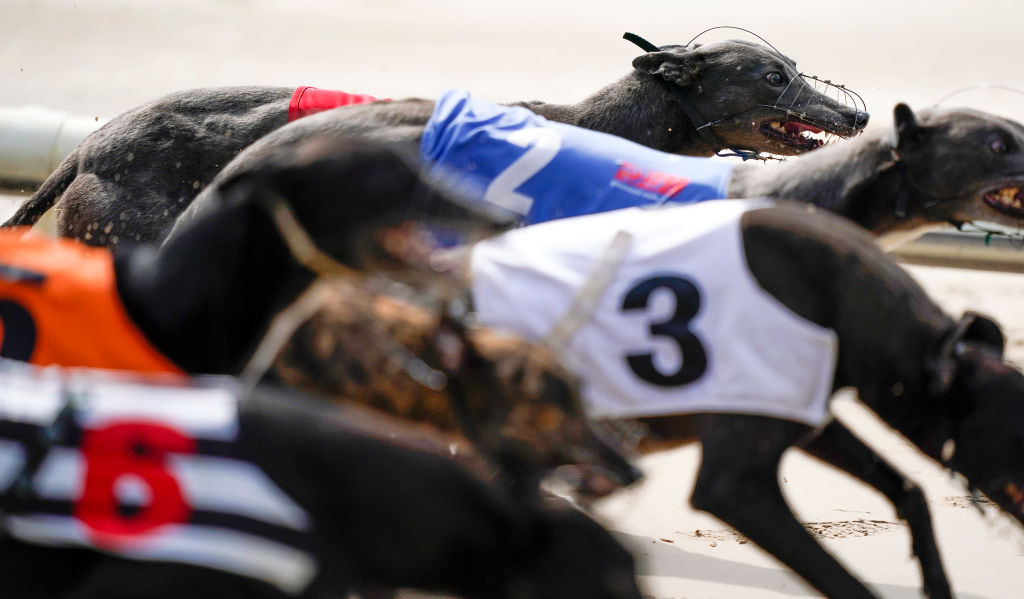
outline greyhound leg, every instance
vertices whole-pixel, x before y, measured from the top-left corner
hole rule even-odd
[[[778,481],[778,467],[784,451],[802,440],[811,430],[805,425],[766,417],[743,415],[705,415],[698,418],[698,431],[703,447],[702,463],[691,502],[694,507],[708,512],[732,526],[789,567],[827,597],[838,599],[868,599],[875,596],[821,546],[797,520],[786,503]]]
[[[820,434],[801,448],[827,463],[843,470],[881,492],[894,506],[900,518],[907,522],[910,529],[913,552],[921,565],[925,596],[934,599],[943,599],[952,597],[949,581],[943,567],[935,539],[928,506],[922,490],[878,455],[843,424],[834,420],[824,428]]]

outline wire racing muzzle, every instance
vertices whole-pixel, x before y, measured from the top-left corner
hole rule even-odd
[[[862,131],[868,120],[866,104],[861,96],[843,85],[812,75],[797,72],[788,82],[774,101],[768,103],[756,102],[713,121],[706,119],[697,108],[684,87],[662,78],[668,90],[675,96],[702,140],[715,151],[717,156],[737,156],[743,159],[783,159],[772,154],[743,148],[733,147],[723,141],[714,131],[716,127],[759,108],[768,109],[778,114],[779,118],[764,122],[760,127],[764,134],[806,151],[814,149],[840,138],[852,137]],[[854,115],[851,122],[824,118],[807,111],[810,104],[824,95],[840,107],[844,107]],[[702,35],[717,29],[735,29],[752,35],[777,54],[784,63],[796,67],[793,62],[762,37],[746,29],[730,26],[719,26],[702,31],[683,46],[689,48]],[[658,52],[660,48],[638,35],[627,32],[622,37],[648,52]]]

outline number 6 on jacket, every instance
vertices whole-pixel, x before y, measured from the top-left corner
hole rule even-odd
[[[161,526],[185,522],[191,511],[174,476],[167,468],[168,453],[195,453],[195,442],[172,428],[159,423],[122,421],[97,429],[86,431],[81,448],[85,463],[84,486],[81,497],[75,506],[75,516],[87,526],[98,546],[116,546],[143,536]],[[118,492],[130,480],[141,482],[148,488],[148,503],[135,509],[125,509]]]

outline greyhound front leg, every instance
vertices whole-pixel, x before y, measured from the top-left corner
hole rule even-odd
[[[809,427],[796,423],[758,416],[724,415],[700,415],[698,422],[698,431],[702,444],[702,462],[691,502],[694,507],[708,512],[732,526],[789,567],[827,597],[838,599],[869,599],[875,596],[819,544],[796,519],[784,499],[778,480],[778,469],[783,452],[810,432]]]
[[[906,521],[910,530],[913,552],[921,565],[925,596],[934,599],[947,599],[952,597],[950,585],[944,569],[935,538],[927,502],[921,489],[877,454],[842,423],[833,420],[822,432],[803,447],[805,451],[829,464],[841,469],[866,483],[883,494],[894,506],[900,518]]]

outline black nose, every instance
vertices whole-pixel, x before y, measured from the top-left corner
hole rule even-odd
[[[864,128],[867,124],[870,117],[869,113],[862,111],[857,111],[854,116],[854,129],[860,129]]]

